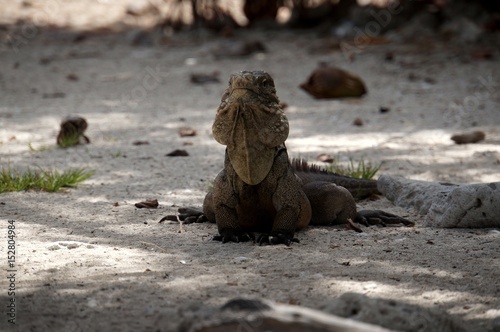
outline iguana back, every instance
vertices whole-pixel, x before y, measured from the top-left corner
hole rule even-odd
[[[317,181],[330,182],[348,189],[355,199],[363,199],[375,194],[380,194],[377,188],[377,181],[369,179],[362,179],[345,176],[334,173],[315,165],[308,164],[304,159],[292,159],[291,163],[295,173],[303,182],[304,184]]]

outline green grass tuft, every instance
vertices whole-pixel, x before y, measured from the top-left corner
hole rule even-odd
[[[331,165],[327,167],[327,170],[338,174],[355,178],[365,179],[369,179],[373,178],[380,168],[381,164],[375,165],[377,166],[372,166],[371,163],[366,163],[363,159],[357,162],[356,163],[351,157],[347,166],[342,165],[337,162],[332,163]]]
[[[2,168],[0,174],[0,193],[13,191],[36,190],[51,192],[55,192],[64,187],[76,187],[77,184],[87,179],[93,175],[95,171],[88,171],[84,168],[72,169],[65,171],[61,173],[56,170],[52,171],[40,169],[36,170],[27,169],[27,170],[21,173],[17,170],[13,170],[9,167],[5,168]]]
[[[61,148],[65,148],[75,146],[79,144],[80,136],[80,134],[76,133],[70,133],[72,134],[62,135],[60,137],[60,141],[59,139],[58,144]]]

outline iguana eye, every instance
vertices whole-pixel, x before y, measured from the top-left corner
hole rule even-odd
[[[260,85],[263,87],[269,87],[270,85],[270,81],[265,78],[261,80]]]

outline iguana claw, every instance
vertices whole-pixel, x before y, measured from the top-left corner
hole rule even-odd
[[[255,240],[255,236],[251,233],[241,232],[230,230],[226,230],[217,235],[216,234],[213,238],[214,241],[219,241],[223,243],[232,242],[236,242],[234,243],[253,241]]]
[[[182,221],[183,224],[187,224],[194,223],[194,222],[199,223],[208,221],[202,210],[194,208],[179,208],[178,210],[179,214],[177,215],[168,215],[164,217],[159,221],[160,223],[166,220],[174,221],[178,221],[178,220]]]
[[[300,241],[292,235],[282,233],[278,233],[273,235],[266,234],[262,234],[258,237],[257,242],[259,245],[266,244],[274,245],[281,244],[285,244],[286,246],[290,246],[292,242],[294,242],[299,243]]]

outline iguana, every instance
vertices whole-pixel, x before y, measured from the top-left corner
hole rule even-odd
[[[61,123],[59,132],[57,138],[57,143],[59,146],[64,148],[80,144],[86,144],[90,143],[90,139],[84,134],[88,126],[87,122],[84,118],[76,116],[66,116]]]
[[[295,232],[309,225],[325,225],[358,222],[366,224],[381,223],[402,223],[406,225],[413,225],[413,223],[400,217],[381,211],[357,211],[354,196],[365,196],[378,192],[376,180],[363,180],[341,176],[314,168],[301,161],[290,162],[284,142],[289,134],[289,126],[287,118],[280,107],[273,79],[268,73],[261,71],[243,71],[232,75],[229,80],[229,86],[223,95],[212,128],[214,138],[220,143],[226,146],[224,168],[217,176],[213,184],[213,189],[206,195],[203,205],[203,212],[191,209],[180,209],[180,219],[197,218],[201,221],[206,219],[217,224],[219,235],[214,236],[214,240],[225,242],[239,242],[255,240],[253,232],[262,233],[256,240],[259,244],[282,244],[289,245],[293,242],[300,242],[294,236]]]

